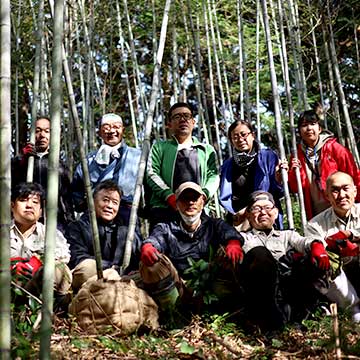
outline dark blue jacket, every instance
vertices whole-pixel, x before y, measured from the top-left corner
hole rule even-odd
[[[280,199],[283,196],[283,186],[276,181],[275,178],[276,166],[278,165],[279,161],[277,154],[272,149],[261,149],[258,154],[254,180],[254,191],[261,190],[269,192],[273,195],[276,205],[281,212]],[[232,178],[233,158],[231,157],[224,162],[221,170],[220,185],[220,194],[219,199],[222,206],[231,213],[234,214],[235,212],[232,206]],[[250,194],[244,194],[244,196],[248,196]]]
[[[180,225],[180,220],[173,221],[168,223],[160,223],[155,226],[150,236],[143,243],[150,243],[169,258],[181,275],[189,266],[188,257],[196,261],[201,259],[209,261],[210,244],[215,253],[220,245],[226,245],[230,239],[239,240],[243,245],[243,238],[234,228],[221,219],[217,219],[209,217],[203,212],[201,216],[201,225],[194,233],[190,234],[182,229]]]

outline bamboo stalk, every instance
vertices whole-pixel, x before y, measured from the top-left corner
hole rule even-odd
[[[1,17],[0,28],[0,43],[1,47],[0,68],[0,144],[1,148],[0,167],[0,190],[1,194],[0,213],[0,234],[2,241],[0,243],[0,288],[1,292],[0,301],[0,355],[1,359],[10,359],[11,335],[10,300],[11,302],[10,289],[11,278],[10,269],[10,238],[10,225],[11,221],[10,206],[10,194],[11,184],[10,161],[11,133],[11,39],[10,0],[2,0],[0,4]]]
[[[166,0],[163,17],[159,42],[159,46],[157,52],[157,60],[155,66],[153,75],[152,88],[149,107],[145,124],[145,133],[139,167],[135,188],[134,197],[131,210],[129,225],[124,253],[123,261],[121,269],[121,274],[129,266],[131,256],[132,242],[134,238],[136,225],[137,213],[140,201],[142,189],[142,185],[148,156],[150,149],[150,142],[153,117],[154,112],[159,90],[159,84],[160,72],[164,50],[165,44],[169,13],[171,4],[171,0]]]
[[[342,358],[341,352],[339,330],[339,322],[338,318],[337,305],[336,303],[331,303],[330,306],[331,313],[333,320],[333,328],[335,340],[335,347],[336,359],[339,360]]]
[[[44,18],[44,0],[39,0],[38,20],[38,24],[36,34],[35,57],[34,65],[33,88],[32,90],[33,94],[33,98],[31,110],[31,117],[30,142],[34,144],[35,142],[35,125],[37,117],[38,112],[39,92],[40,78],[41,46],[43,34]],[[34,157],[30,155],[28,159],[27,178],[26,177],[27,182],[33,182],[34,162]]]
[[[275,69],[273,56],[269,22],[268,14],[267,9],[267,4],[266,0],[261,0],[262,7],[263,11],[263,18],[266,42],[267,47],[272,91],[274,101],[274,105],[275,125],[280,155],[280,160],[286,159],[285,151],[283,143],[283,138],[281,122],[280,103],[276,74]],[[294,229],[294,223],[290,197],[288,183],[288,175],[286,170],[283,167],[281,170],[283,181],[284,192],[287,214],[288,224],[290,229]]]

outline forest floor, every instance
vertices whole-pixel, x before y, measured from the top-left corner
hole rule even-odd
[[[63,319],[55,317],[53,332],[51,339],[51,359],[124,359],[128,360],[147,359],[258,359],[336,359],[336,348],[333,327],[333,318],[329,316],[320,316],[315,320],[306,320],[300,325],[286,327],[284,331],[267,336],[254,329],[245,333],[239,325],[229,319],[229,314],[220,315],[194,316],[189,324],[179,329],[167,330],[161,329],[155,332],[122,336],[114,331],[102,334],[91,335],[79,328],[74,319],[69,318]],[[347,316],[342,314],[339,319],[341,356],[337,359],[360,359],[360,325],[354,325]],[[28,342],[24,341],[25,337],[17,337],[12,345],[12,359],[37,359],[39,352],[39,342],[35,336],[27,336]]]

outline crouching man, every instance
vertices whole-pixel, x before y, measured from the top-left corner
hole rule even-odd
[[[40,184],[32,183],[21,183],[13,189],[11,196],[11,208],[13,217],[13,221],[10,230],[11,252],[11,258],[12,270],[16,275],[26,289],[35,295],[40,295],[42,282],[42,262],[45,249],[45,225],[38,221],[41,216],[44,202],[44,192]],[[61,232],[57,229],[55,244],[55,272],[54,277],[55,303],[68,294],[69,290],[71,286],[72,276],[67,264],[70,258],[69,246],[65,238]]]
[[[175,190],[176,202],[179,216],[176,220],[164,223],[158,223],[154,228],[150,236],[144,241],[141,250],[140,274],[142,278],[144,288],[157,302],[161,310],[172,309],[179,296],[183,303],[191,291],[185,284],[191,281],[191,275],[186,270],[191,268],[189,260],[195,262],[200,260],[209,261],[211,251],[214,255],[222,245],[225,249],[225,256],[235,264],[242,261],[243,255],[242,248],[243,238],[235,229],[220,219],[215,219],[208,216],[203,211],[206,197],[201,187],[193,182],[184,182]]]
[[[330,301],[336,302],[342,308],[350,308],[354,322],[360,322],[360,269],[359,254],[360,228],[360,204],[355,204],[355,199],[357,195],[357,189],[351,176],[343,172],[338,171],[328,177],[326,183],[326,196],[332,207],[325,210],[313,218],[307,225],[305,229],[305,235],[313,240],[325,245],[331,260],[331,268],[329,281],[318,289],[328,297]]]
[[[99,234],[103,270],[113,267],[118,268],[121,264],[124,252],[127,232],[127,226],[123,226],[123,220],[118,215],[122,192],[117,184],[112,180],[105,180],[97,185],[93,193],[95,209]],[[97,272],[90,220],[88,213],[84,213],[79,220],[72,223],[66,228],[66,236],[70,242],[71,257],[69,265],[73,272],[73,282],[72,284],[74,292],[78,291],[83,283],[91,277],[97,274]],[[132,250],[131,263],[127,269],[138,268],[139,256],[139,251],[141,240],[139,235],[135,232],[135,238],[132,244]]]
[[[242,233],[245,241],[243,248],[245,254],[241,271],[247,310],[250,320],[259,326],[264,331],[280,330],[290,318],[299,321],[306,313],[306,307],[311,307],[316,300],[318,294],[312,283],[324,275],[329,266],[329,259],[322,243],[317,241],[311,242],[293,230],[275,230],[274,225],[279,211],[275,205],[274,198],[270,193],[262,191],[255,191],[250,195],[246,212],[251,228],[250,232]]]

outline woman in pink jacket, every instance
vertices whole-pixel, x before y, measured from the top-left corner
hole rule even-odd
[[[306,214],[308,220],[324,210],[330,206],[324,191],[326,187],[326,180],[328,176],[337,171],[342,171],[351,175],[358,190],[357,195],[357,201],[360,201],[360,173],[353,157],[349,150],[337,142],[334,136],[331,132],[322,129],[319,118],[315,111],[310,110],[302,113],[299,118],[298,123],[298,129],[301,137],[301,141],[297,148],[298,152],[298,159],[291,157],[290,161],[289,182],[290,191],[294,192],[298,191],[295,173],[295,168],[298,167],[300,171],[301,182],[304,194]]]

